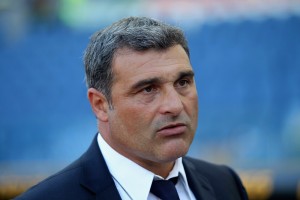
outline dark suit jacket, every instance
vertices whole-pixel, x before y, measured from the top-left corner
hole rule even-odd
[[[121,199],[98,145],[97,141],[97,137],[95,137],[89,149],[77,160],[63,170],[34,186],[16,199],[31,200],[71,200],[78,199],[87,200],[91,199],[106,200],[114,200]],[[238,176],[228,167],[215,165],[202,161],[191,158],[184,157],[183,162],[190,188],[193,192],[196,198],[200,200],[230,200],[247,199],[247,195],[243,186]]]

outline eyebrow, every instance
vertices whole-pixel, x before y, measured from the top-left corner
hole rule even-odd
[[[191,70],[186,70],[188,71],[183,71],[178,74],[177,80],[178,80],[184,77],[188,77],[193,78],[194,76],[194,72]]]
[[[133,90],[137,90],[145,86],[150,85],[160,84],[164,82],[163,78],[158,77],[154,77],[152,78],[144,79],[137,82],[130,88]],[[183,71],[178,74],[176,80],[178,80],[182,78],[187,77],[193,78],[194,76],[194,72],[191,70],[186,70],[188,71]]]

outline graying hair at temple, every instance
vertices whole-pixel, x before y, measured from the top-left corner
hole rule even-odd
[[[117,50],[124,48],[127,48],[136,51],[145,51],[149,49],[162,50],[166,49],[175,45],[181,45],[189,57],[189,49],[183,31],[177,27],[166,24],[156,20],[144,17],[129,17],[121,20],[102,30],[96,32],[92,36],[85,52],[84,59],[86,77],[86,81],[88,88],[94,88],[103,93],[112,106],[111,97],[111,90],[113,79],[112,61]]]

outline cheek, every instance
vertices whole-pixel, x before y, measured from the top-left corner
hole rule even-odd
[[[196,92],[188,96],[187,97],[185,103],[186,107],[189,111],[192,116],[194,116],[194,114],[197,118],[198,110],[198,97]]]
[[[116,107],[114,113],[114,114],[111,118],[111,120],[115,120],[117,119],[119,125],[121,125],[124,132],[125,131],[129,133],[127,134],[140,134],[140,131],[145,131],[146,127],[150,127],[151,120],[149,119],[150,113],[145,108],[145,107],[138,106],[137,104],[133,103],[124,105],[121,107]]]
[[[193,130],[194,131],[196,130],[198,122],[198,98],[196,93],[195,95],[191,96],[188,97],[185,103],[185,110],[191,121],[191,127]]]

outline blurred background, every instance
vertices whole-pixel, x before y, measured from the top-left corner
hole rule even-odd
[[[146,16],[162,20],[180,27],[185,31],[191,50],[191,61],[196,74],[196,79],[200,102],[200,114],[197,134],[189,155],[216,163],[227,164],[236,170],[242,178],[251,199],[260,200],[289,199],[300,199],[300,0],[294,0],[184,0],[35,0],[0,0],[0,194],[0,199],[9,199],[22,192],[32,185],[62,168],[78,157],[86,150],[97,131],[96,122],[87,100],[82,59],[84,50],[92,33],[118,19],[128,16]]]

